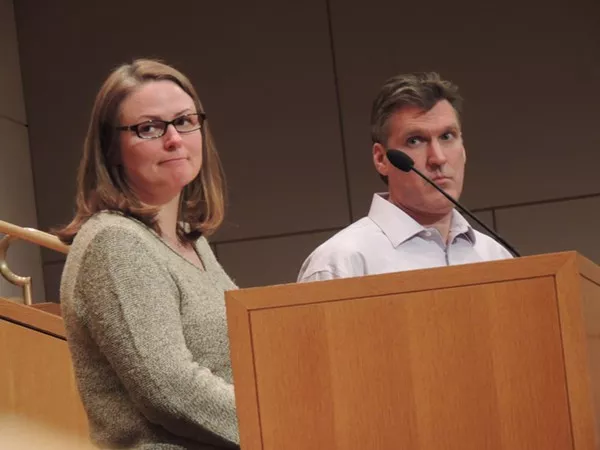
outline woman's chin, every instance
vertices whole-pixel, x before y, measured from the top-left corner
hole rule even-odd
[[[169,187],[169,189],[180,193],[182,189],[193,181],[196,177],[198,173],[197,171],[194,171],[189,168],[185,168],[185,169],[173,172],[169,178],[166,183]]]

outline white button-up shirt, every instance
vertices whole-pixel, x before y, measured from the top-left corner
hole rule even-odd
[[[513,257],[504,247],[491,238],[473,229],[462,215],[453,209],[448,245],[442,238],[437,229],[424,227],[399,208],[387,200],[387,194],[375,194],[368,215],[345,228],[317,248],[305,261],[300,271],[297,281],[315,281],[436,267],[472,263],[509,258]]]

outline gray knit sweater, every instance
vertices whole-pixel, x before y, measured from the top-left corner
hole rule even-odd
[[[102,212],[89,219],[76,236],[67,259],[61,283],[61,299],[68,339],[79,389],[88,416],[93,443],[106,448],[175,449],[206,449],[239,448],[223,291],[236,288],[216,260],[206,240],[200,237],[195,246],[206,270],[202,271],[174,251],[154,232],[138,221],[116,213]]]

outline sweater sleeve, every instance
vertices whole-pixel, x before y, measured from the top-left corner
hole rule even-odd
[[[239,443],[233,386],[194,361],[185,341],[179,307],[178,287],[166,268],[143,240],[133,231],[116,228],[106,228],[96,235],[86,250],[78,276],[75,295],[82,308],[84,320],[92,338],[111,365],[135,404],[150,421],[177,435],[202,441],[211,435],[219,441]]]

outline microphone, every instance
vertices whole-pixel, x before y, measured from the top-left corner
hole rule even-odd
[[[386,149],[386,155],[391,164],[398,169],[405,172],[413,171],[442,194],[462,212],[469,216],[483,228],[497,241],[504,246],[516,257],[520,257],[519,252],[501,237],[456,200],[448,194],[429,178],[420,171],[414,167],[414,161],[405,153],[396,149]]]

